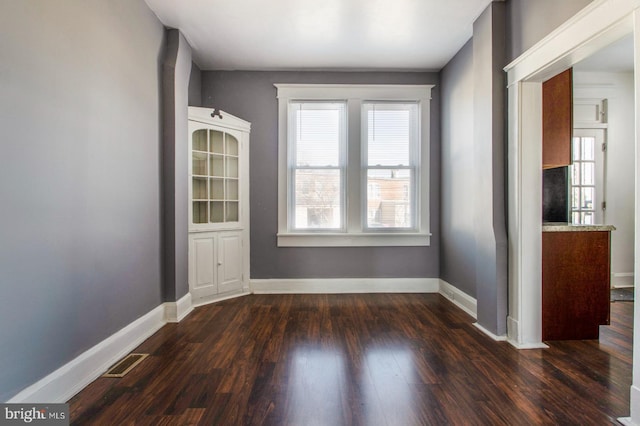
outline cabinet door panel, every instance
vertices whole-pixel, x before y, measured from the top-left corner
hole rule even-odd
[[[234,232],[232,233],[223,233],[219,234],[218,249],[218,286],[220,293],[242,289],[242,244],[241,233]]]
[[[242,194],[246,191],[246,183],[243,183],[248,172],[247,155],[243,150],[242,140],[246,137],[244,132],[229,128],[220,128],[213,123],[211,124],[189,120],[189,154],[192,158],[188,168],[189,175],[188,188],[190,200],[189,207],[189,231],[212,231],[238,228],[241,221],[241,216],[242,203],[246,201]]]
[[[602,231],[584,232],[542,232],[542,340],[598,339],[600,325],[609,324],[610,294],[610,233]]]
[[[208,236],[200,236],[192,238],[190,250],[189,284],[192,295],[194,299],[216,294],[218,291],[215,278],[215,265],[214,261],[215,257],[215,236],[212,235]]]

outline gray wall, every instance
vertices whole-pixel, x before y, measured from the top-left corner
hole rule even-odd
[[[252,122],[250,157],[251,177],[250,181],[251,215],[251,279],[279,278],[394,277],[439,277],[439,234],[440,138],[439,129],[440,93],[438,74],[432,73],[257,72],[227,71],[222,72],[204,71],[202,75],[203,105],[218,108]],[[431,108],[431,156],[430,175],[431,183],[430,200],[431,206],[430,219],[433,234],[430,247],[307,248],[277,248],[276,243],[277,221],[277,159],[278,142],[277,135],[278,109],[274,83],[435,84]]]
[[[505,186],[505,142],[504,138],[505,118],[505,81],[503,69],[505,61],[505,4],[501,2],[492,2],[473,24],[474,92],[474,134],[475,192],[474,205],[475,209],[476,255],[476,291],[478,323],[497,335],[506,334],[506,319],[508,312],[507,290],[508,286],[507,266],[508,262],[505,204],[506,191]]]
[[[591,2],[591,0],[507,0],[507,63],[516,58]]]
[[[163,208],[162,217],[163,301],[176,301],[189,292],[188,283],[188,156],[186,148],[188,144],[188,108],[189,86],[192,64],[191,47],[178,29],[169,29],[167,33],[167,45],[163,63],[163,162],[162,166]]]
[[[202,73],[200,69],[194,61],[192,64],[189,82],[188,95],[188,106],[202,106],[202,90],[201,83]]]
[[[441,278],[471,296],[476,298],[476,264],[475,209],[471,208],[475,195],[475,162],[473,145],[474,135],[474,85],[473,62],[473,40],[469,40],[441,72],[442,92],[442,147],[441,180]]]
[[[478,323],[497,335],[506,333],[507,297],[507,249],[505,207],[504,97],[505,93],[504,77],[505,5],[501,2],[493,2],[478,18],[473,26],[473,36],[442,71],[443,108],[442,113],[442,233],[441,278],[477,300]]]
[[[160,304],[161,300],[160,233],[160,67],[164,29],[142,0],[81,1],[1,0],[0,85],[0,128],[2,132],[0,162],[0,317],[0,402],[6,400]]]
[[[505,273],[507,265],[504,207],[505,198],[504,179],[505,157],[503,132],[506,121],[503,66],[524,52],[588,4],[590,0],[507,0],[506,5],[501,2],[493,2],[475,22],[472,40],[460,50],[441,72],[443,87],[442,206],[442,247],[441,278],[478,300],[478,322],[490,331],[501,335],[505,330],[507,286]]]

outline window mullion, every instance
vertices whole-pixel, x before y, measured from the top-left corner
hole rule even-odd
[[[360,123],[361,121],[361,101],[358,99],[349,99],[347,103],[347,140],[349,141],[347,145],[346,172],[346,197],[345,201],[346,211],[346,228],[348,233],[361,232],[363,227],[362,208],[362,201],[365,197],[362,194],[363,188],[366,188],[366,179],[363,175],[361,147],[362,136]]]
[[[296,121],[295,116],[297,108],[289,107],[288,101],[286,105],[288,115],[287,124],[287,155],[286,153],[287,162],[287,229],[290,230],[294,228],[295,218],[295,205],[294,207],[296,179],[295,181],[296,161],[296,144],[295,140],[296,128]]]
[[[411,168],[412,168],[410,184],[410,191],[409,195],[413,209],[413,227],[419,229],[423,226],[422,221],[422,201],[421,196],[422,190],[420,178],[422,174],[422,166],[428,171],[428,164],[423,163],[422,156],[421,131],[421,109],[423,105],[416,105],[417,111],[416,115],[412,115],[411,130],[411,138],[412,142],[411,149]]]

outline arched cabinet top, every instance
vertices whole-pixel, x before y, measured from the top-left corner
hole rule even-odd
[[[189,120],[236,130],[249,133],[251,127],[251,123],[239,118],[219,109],[199,107],[189,106],[188,109],[188,118]],[[215,110],[215,114],[213,117],[212,115]]]

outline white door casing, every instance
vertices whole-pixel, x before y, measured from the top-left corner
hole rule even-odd
[[[508,102],[509,137],[508,144],[509,255],[510,279],[509,286],[510,300],[508,324],[508,335],[511,343],[518,348],[541,347],[541,229],[540,212],[542,208],[541,131],[542,115],[541,102],[541,90],[542,82],[582,60],[608,45],[631,33],[634,35],[635,95],[635,197],[636,211],[640,211],[640,175],[638,171],[640,151],[637,136],[640,131],[640,85],[636,83],[640,78],[640,0],[595,0],[566,22],[506,67],[509,97]],[[640,304],[636,303],[634,309],[633,383],[631,388],[630,405],[631,417],[620,420],[626,424],[640,424]],[[640,264],[640,215],[635,214],[635,270]]]
[[[590,4],[506,67],[508,84],[509,130],[508,146],[509,258],[510,269],[509,284],[510,301],[508,323],[509,340],[517,347],[544,347],[541,341],[541,232],[542,226],[539,213],[542,209],[541,129],[542,117],[541,94],[542,82],[563,71],[608,45],[633,32],[634,24],[634,12],[640,5],[639,0],[596,0]]]

